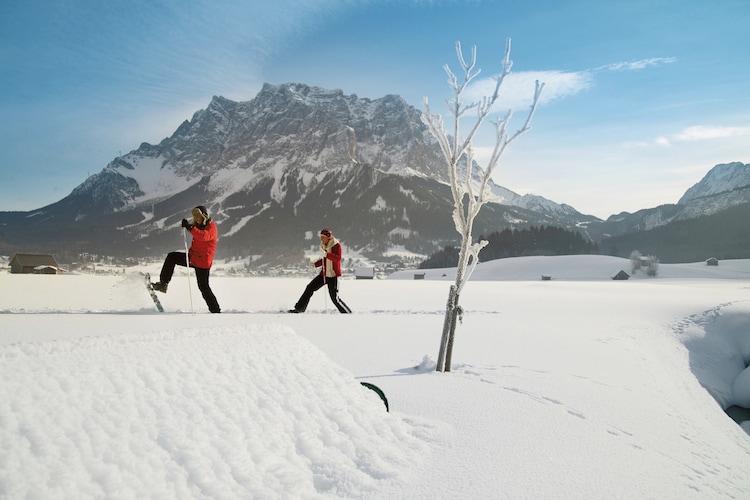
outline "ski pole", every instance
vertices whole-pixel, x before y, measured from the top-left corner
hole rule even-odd
[[[324,289],[324,313],[327,314],[328,310],[327,299],[327,295],[329,291],[328,288],[327,278],[326,259],[325,255],[322,260],[323,277]]]
[[[192,288],[190,284],[190,272],[189,255],[186,236],[186,228],[183,227],[183,235],[185,251],[186,259],[186,267],[188,280],[187,281],[189,292],[191,314],[194,314],[193,302],[192,297]]]

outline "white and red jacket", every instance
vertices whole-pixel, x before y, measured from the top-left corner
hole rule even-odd
[[[340,277],[342,274],[341,270],[342,246],[335,237],[331,237],[326,245],[321,242],[320,248],[326,255],[314,263],[315,267],[321,267],[321,271],[320,274],[325,277]]]

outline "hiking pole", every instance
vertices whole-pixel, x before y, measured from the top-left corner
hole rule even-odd
[[[187,232],[185,227],[183,227],[183,235],[185,251],[186,259],[186,267],[188,280],[187,281],[189,292],[191,314],[194,314],[193,302],[192,297],[192,288],[190,284],[190,272],[189,255],[186,236],[186,232]]]
[[[323,281],[324,285],[324,314],[328,313],[327,297],[328,291],[329,293],[327,280],[326,259],[325,255],[322,260]]]

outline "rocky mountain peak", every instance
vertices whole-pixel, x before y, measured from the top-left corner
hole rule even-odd
[[[114,160],[46,212],[45,218],[35,218],[35,224],[45,229],[57,227],[57,219],[97,228],[97,248],[111,250],[131,241],[144,253],[172,249],[172,236],[187,208],[200,204],[208,206],[221,230],[223,251],[233,255],[295,254],[309,242],[306,235],[321,225],[335,225],[351,247],[374,256],[396,246],[426,254],[457,238],[451,223],[452,204],[445,161],[436,142],[420,119],[422,113],[396,94],[370,99],[297,83],[265,84],[254,100],[239,102],[215,95],[206,108],[198,111],[157,145],[146,144]],[[532,194],[523,197],[493,184],[494,200],[483,210],[475,228],[485,234],[508,225],[555,225],[569,227],[596,219]],[[19,234],[44,233],[31,225],[20,230]],[[70,232],[71,244],[87,240]]]
[[[684,205],[693,200],[732,191],[750,186],[750,164],[744,164],[741,162],[731,162],[733,163],[720,164],[716,165],[704,176],[702,180],[687,190],[678,202],[678,205]]]

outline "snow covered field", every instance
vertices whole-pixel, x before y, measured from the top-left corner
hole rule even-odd
[[[120,276],[0,274],[0,498],[608,498],[750,498],[750,423],[736,424],[723,409],[750,402],[750,260],[723,261],[715,268],[704,263],[661,265],[656,279],[637,274],[627,282],[610,280],[621,268],[630,273],[629,260],[599,256],[508,258],[480,265],[460,298],[466,313],[458,329],[451,373],[434,373],[451,270],[426,270],[425,280],[413,280],[414,271],[400,273],[386,280],[343,280],[340,294],[356,314],[338,315],[320,290],[305,315],[281,314],[298,298],[308,279],[223,277],[218,269],[211,282],[224,314],[210,315],[193,283],[193,315],[186,278],[178,273],[163,300],[167,313],[157,313],[135,268]],[[389,397],[390,414],[376,395],[359,382],[376,383]]]

